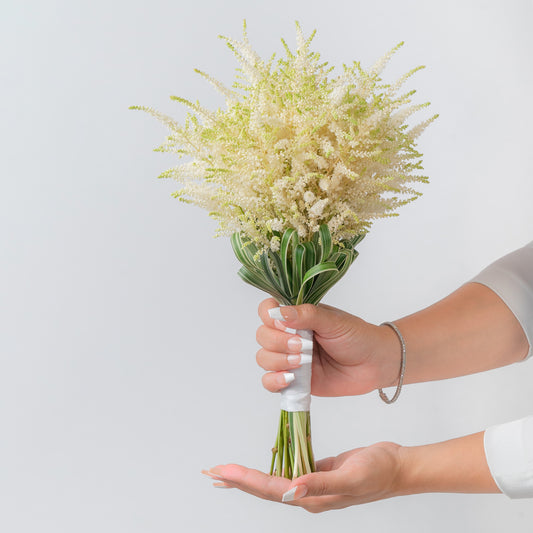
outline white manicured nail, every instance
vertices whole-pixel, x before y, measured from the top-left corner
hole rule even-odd
[[[282,502],[290,502],[299,499],[303,497],[307,494],[307,488],[304,484],[300,486],[296,486],[291,489],[283,494],[282,498]]]
[[[302,338],[301,341],[301,351],[307,353],[312,353],[313,347],[313,341],[308,339]]]
[[[268,315],[269,313],[270,318],[280,320],[282,321],[285,320],[281,313],[281,311],[279,307],[275,308],[272,308],[268,310]]]
[[[292,373],[284,373],[283,375],[286,383],[288,384],[294,381],[295,377],[296,376]]]
[[[288,346],[293,352],[296,351],[300,352],[308,353],[312,354],[313,350],[313,341],[302,337],[298,335],[299,336],[291,337],[288,341]]]
[[[289,337],[287,344],[289,348],[292,352],[301,352],[302,348],[302,338],[299,336],[295,336],[290,338]]]
[[[296,489],[299,487],[293,487],[292,489],[287,491],[281,498],[281,501],[284,502],[292,502],[293,499],[294,501],[294,496],[296,493]]]
[[[296,334],[297,330],[293,328],[286,327],[285,330],[285,332],[292,334]]]
[[[282,502],[289,502],[294,500],[294,496],[296,492],[297,488],[298,487],[293,487],[293,488],[283,494],[282,498]]]
[[[301,358],[301,356],[299,355],[289,355],[287,358],[289,364],[293,365],[300,364]]]
[[[285,331],[285,329],[286,329],[284,324],[282,321],[275,319],[274,322],[275,327],[280,330]]]

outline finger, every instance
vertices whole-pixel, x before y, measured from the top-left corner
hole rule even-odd
[[[299,506],[312,513],[318,513],[334,509],[342,509],[354,505],[354,501],[352,496],[342,496],[337,495],[333,496],[307,497],[289,503]]]
[[[213,487],[218,488],[235,488],[235,487],[225,482],[215,482],[217,483],[213,483]]]
[[[276,308],[268,308],[268,313],[273,320],[281,320],[285,326],[294,329],[311,329],[321,336],[329,338],[339,335],[350,327],[349,320],[355,318],[335,308],[327,306],[317,306],[310,304],[304,304],[295,306],[280,306]]]
[[[337,470],[332,471],[321,471],[302,476],[292,481],[290,489],[282,496],[283,501],[293,501],[301,498],[313,496],[340,495],[348,494],[346,481],[342,478],[342,474]]]
[[[219,476],[227,483],[248,493],[261,498],[273,501],[281,501],[282,495],[288,488],[291,482],[287,479],[282,477],[271,476],[257,470],[247,468],[243,466],[235,464],[220,465],[209,470]]]
[[[342,477],[342,473],[338,470],[331,471],[321,471],[303,476],[302,482],[307,488],[306,496],[340,495],[346,494],[346,484]]]
[[[258,365],[265,370],[272,371],[278,371],[294,369],[299,367],[301,362],[301,354],[282,354],[266,350],[263,348],[256,353],[256,360]]]
[[[214,480],[220,481],[221,480],[220,476],[216,474],[210,470],[201,470],[201,473],[209,477]]]
[[[295,378],[294,374],[290,372],[270,372],[262,375],[262,383],[264,388],[271,392],[278,392],[283,389],[287,387]]]
[[[316,470],[319,471],[329,471],[333,469],[335,461],[335,457],[329,457],[317,461],[315,462]]]
[[[268,312],[269,309],[275,308],[279,306],[278,302],[273,298],[268,298],[260,303],[258,309],[258,314],[260,318],[265,325],[270,327],[274,327],[274,319],[271,318]]]
[[[304,347],[309,349],[309,340],[306,344],[306,339],[302,339],[299,335],[287,333],[262,325],[257,329],[256,336],[257,342],[264,348],[272,352],[285,353],[300,353]]]

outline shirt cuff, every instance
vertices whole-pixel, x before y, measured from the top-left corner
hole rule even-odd
[[[487,462],[492,476],[500,490],[510,498],[533,498],[533,415],[526,418],[488,428],[484,435],[484,445]]]

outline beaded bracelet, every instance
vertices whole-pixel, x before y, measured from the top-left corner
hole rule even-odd
[[[385,325],[390,327],[394,330],[398,337],[400,341],[402,354],[400,372],[399,377],[399,381],[394,395],[390,400],[387,396],[382,389],[378,389],[379,395],[380,397],[385,403],[390,404],[396,401],[400,394],[402,388],[405,370],[406,362],[406,345],[403,337],[401,333],[395,324],[391,322],[385,322],[380,325]]]

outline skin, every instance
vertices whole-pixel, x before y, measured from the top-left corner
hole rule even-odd
[[[320,512],[402,495],[428,492],[499,493],[484,456],[483,432],[475,434],[439,443],[409,447],[390,442],[378,443],[368,447],[355,449],[317,462],[317,472],[300,477],[293,481],[268,475],[239,465],[220,465],[203,472],[216,481],[215,486],[223,488],[237,488],[261,498],[280,502],[287,491],[297,488],[292,500],[285,504],[300,506],[311,512]],[[299,354],[298,336],[285,332],[285,328],[313,329],[316,342],[312,370],[312,394],[319,396],[340,396],[364,394],[376,389],[396,385],[400,366],[400,343],[394,331],[387,326],[376,326],[348,313],[326,305],[313,306],[308,304],[281,308],[284,322],[271,319],[268,310],[279,306],[274,299],[267,299],[259,305],[259,315],[263,323],[257,330],[257,340],[261,347],[256,356],[258,365],[267,371],[262,378],[264,388],[275,393],[287,386],[283,374],[299,365],[287,356]],[[496,368],[523,360],[529,350],[527,338],[514,314],[492,290],[478,283],[468,283],[444,299],[423,310],[395,321],[405,339],[408,359],[404,379],[404,384],[451,378]]]

